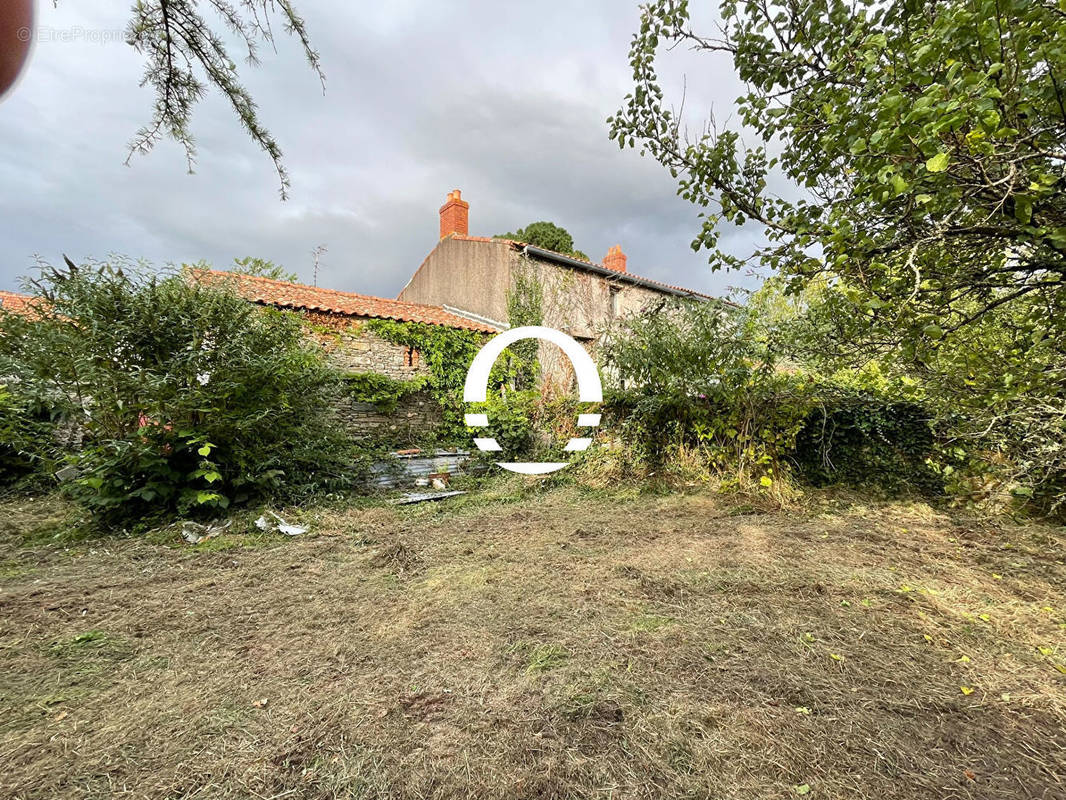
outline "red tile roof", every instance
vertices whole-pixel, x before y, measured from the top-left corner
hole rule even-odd
[[[31,313],[33,297],[29,296],[7,291],[0,290],[0,308],[4,311],[20,314],[27,314]]]
[[[278,307],[308,310],[357,317],[388,319],[410,322],[417,322],[489,333],[499,333],[497,328],[459,316],[438,307],[309,286],[265,278],[212,270],[189,269],[189,274],[196,280],[207,285],[230,284],[242,296],[254,302]]]
[[[653,289],[659,287],[666,289],[722,302],[727,302],[701,292],[683,287],[676,286],[652,279],[643,277],[627,271],[628,272],[618,272],[619,277],[628,276],[635,279]],[[527,243],[504,238],[491,238],[487,237],[452,234],[449,238],[465,241],[480,242],[499,242],[520,249],[526,247]],[[570,254],[556,253],[558,255],[594,267],[605,269],[611,269],[600,263],[596,263]]]

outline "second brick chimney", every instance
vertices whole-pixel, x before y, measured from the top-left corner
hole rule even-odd
[[[456,189],[448,195],[445,203],[440,209],[440,238],[442,239],[453,234],[468,236],[469,203],[462,200],[460,190]]]
[[[620,272],[626,272],[627,257],[622,251],[618,244],[610,248],[602,263],[603,266],[609,269]]]

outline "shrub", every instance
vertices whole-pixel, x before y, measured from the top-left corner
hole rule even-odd
[[[346,486],[350,481],[355,449],[334,419],[333,402],[340,377],[325,365],[323,353],[306,340],[297,316],[255,306],[222,287],[206,288],[177,275],[153,276],[127,264],[74,267],[65,270],[47,270],[39,285],[46,312],[21,324],[18,335],[2,334],[0,350],[16,370],[28,394],[58,397],[84,417],[85,447],[68,458],[82,476],[67,486],[69,492],[103,521],[120,522],[168,514],[211,514],[230,505],[266,497],[294,500],[313,492]]]
[[[721,473],[730,473],[737,482],[770,485],[783,472],[785,455],[789,451],[809,409],[809,384],[805,379],[778,369],[768,348],[753,333],[751,319],[746,311],[713,303],[671,301],[636,316],[625,318],[610,332],[603,354],[605,370],[614,391],[607,407],[624,419],[622,432],[625,442],[654,469],[661,469],[681,448],[700,451],[710,467]]]
[[[620,419],[621,438],[639,462],[658,472],[685,461],[688,472],[697,460],[734,485],[770,487],[790,473],[817,486],[837,484],[894,491],[941,492],[942,480],[937,462],[941,455],[929,412],[917,402],[902,402],[847,385],[857,379],[817,379],[793,363],[780,363],[772,346],[780,332],[764,308],[727,309],[711,303],[669,303],[649,313],[624,320],[612,333],[605,354],[605,367],[616,388],[606,404],[612,418]]]
[[[384,413],[391,413],[395,411],[400,402],[411,395],[421,391],[427,387],[429,380],[426,376],[420,376],[407,380],[396,379],[384,374],[371,372],[358,372],[344,375],[343,379],[347,393],[354,401],[371,404]]]
[[[477,413],[485,413],[490,421],[488,427],[477,429],[476,435],[480,437],[494,437],[504,450],[501,456],[511,460],[530,458],[537,448],[537,441],[534,428],[540,396],[539,391],[535,390],[510,391],[505,394],[491,391],[486,402],[471,405],[471,411]]]
[[[868,395],[836,399],[811,411],[797,436],[790,458],[803,478],[816,486],[837,484],[860,488],[876,488],[891,492],[910,490],[933,494],[943,492],[943,481],[934,465],[938,457],[937,442],[929,412],[919,404],[885,401]]]
[[[20,392],[17,381],[13,381],[11,386],[0,385],[0,490],[41,482],[52,466],[55,455],[55,425],[52,413],[48,407],[25,396]]]

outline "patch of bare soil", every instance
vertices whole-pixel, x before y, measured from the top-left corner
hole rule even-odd
[[[0,796],[16,798],[878,798],[1063,798],[1066,784],[1066,553],[1061,528],[970,522],[914,505],[811,505],[806,511],[736,513],[729,500],[702,495],[607,500],[560,489],[519,503],[320,512],[307,538],[189,547],[142,539],[69,541],[36,530],[56,522],[39,508],[22,517],[11,504],[0,509]]]

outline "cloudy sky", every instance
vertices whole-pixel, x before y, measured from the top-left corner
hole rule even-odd
[[[60,1],[58,8],[40,2],[38,39],[27,74],[0,107],[0,289],[16,289],[21,275],[32,274],[35,254],[48,261],[123,254],[162,266],[204,259],[220,267],[248,254],[276,261],[310,282],[313,247],[325,245],[318,285],[394,297],[438,239],[438,209],[449,191],[459,187],[470,204],[471,234],[494,235],[546,218],[569,229],[577,246],[598,261],[613,244],[621,244],[636,274],[719,294],[758,282],[754,276],[710,271],[706,254],[694,254],[688,246],[698,228],[697,209],[675,196],[675,183],[659,165],[608,140],[605,118],[617,110],[631,84],[626,49],[639,20],[636,0],[542,0],[538,2],[391,0],[387,3],[338,3],[333,0],[297,0],[328,77],[325,95],[294,42],[279,38],[276,52],[264,49],[260,68],[243,70],[264,122],[282,146],[293,184],[288,202],[279,201],[277,175],[217,94],[196,107],[192,127],[200,153],[195,175],[187,174],[182,149],[169,142],[125,165],[127,142],[151,114],[152,93],[138,86],[144,64],[120,36],[128,18],[128,3]],[[728,63],[671,54],[668,83],[679,91],[687,80],[686,108],[696,122],[712,105],[719,120],[727,117],[741,88]],[[759,237],[756,231],[728,229],[727,248],[746,256]]]

